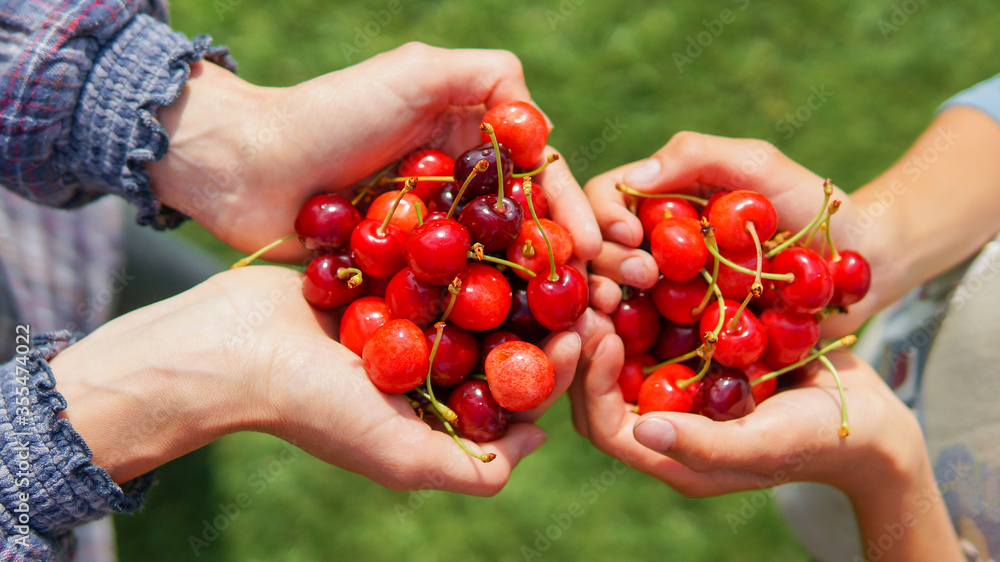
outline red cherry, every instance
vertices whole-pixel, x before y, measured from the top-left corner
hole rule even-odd
[[[503,198],[499,210],[497,206],[497,194],[488,194],[476,198],[469,202],[463,209],[458,221],[467,228],[473,242],[483,244],[485,252],[490,253],[507,248],[516,240],[524,221],[524,216],[519,204],[507,197]]]
[[[462,153],[456,160],[453,175],[458,186],[462,186],[480,160],[486,160],[489,166],[485,172],[477,174],[469,184],[463,199],[468,201],[482,195],[498,192],[498,178],[495,151],[492,143],[486,143]],[[510,156],[510,151],[501,144],[500,151],[504,183],[507,184],[512,176],[513,170],[513,162]]]
[[[717,191],[710,196],[707,202],[700,212],[700,217],[707,218],[711,209],[720,198],[730,192],[727,191]]]
[[[871,282],[871,270],[867,260],[857,252],[850,250],[839,251],[839,260],[828,259],[828,263],[834,284],[834,294],[829,304],[836,306],[848,306],[861,300],[868,292]]]
[[[750,413],[755,409],[754,399],[748,377],[740,370],[732,368],[725,368],[711,371],[702,380],[702,384],[695,397],[692,412],[701,414],[716,421],[724,421],[741,418]]]
[[[751,292],[751,287],[755,279],[754,275],[740,272],[720,262],[717,283],[724,297],[741,301]],[[721,250],[720,254],[736,264],[751,270],[755,270],[757,261],[755,249],[741,251]],[[769,260],[762,257],[762,272],[769,272]]]
[[[355,265],[347,254],[324,254],[311,260],[305,271],[305,277],[303,281],[303,294],[306,300],[313,306],[320,309],[329,310],[345,305],[360,297],[363,292],[363,285],[358,285],[351,287],[350,283],[357,273]]]
[[[526,197],[523,191],[523,184],[524,178],[512,178],[511,182],[505,185],[505,192],[506,196],[518,202],[522,208],[525,217],[531,216]],[[548,202],[539,180],[532,178],[532,204],[536,214],[540,219],[548,217]]]
[[[376,277],[369,275],[365,275],[363,286],[363,297],[377,297],[384,298],[385,294],[386,288],[391,278]]]
[[[806,357],[819,340],[820,334],[819,324],[812,316],[802,315],[776,309],[767,309],[761,313],[759,319],[765,329],[767,337],[767,343],[763,359],[772,369],[779,369],[797,362]]]
[[[514,277],[511,281],[512,295],[511,310],[500,329],[516,334],[520,339],[531,342],[536,342],[548,335],[549,331],[537,321],[530,310],[527,294],[527,283],[518,277]]]
[[[699,276],[687,281],[678,283],[662,277],[652,289],[651,294],[654,303],[661,315],[677,324],[689,324],[698,323],[704,313],[694,314],[694,309],[700,305],[709,287],[706,281]]]
[[[384,278],[391,277],[406,265],[404,254],[404,248],[407,235],[400,229],[390,224],[386,228],[382,233],[378,233],[383,223],[375,220],[362,220],[354,230],[351,235],[350,245],[352,257],[360,269],[367,275]]]
[[[725,315],[722,329],[718,335],[713,359],[720,364],[729,367],[745,367],[761,358],[766,348],[767,340],[764,328],[756,317],[751,311],[744,309],[740,315],[737,325],[733,327],[731,322],[740,306],[739,302],[725,299]],[[700,323],[701,332],[713,332],[718,324],[720,306],[718,301],[714,301],[708,307]]]
[[[433,359],[431,376],[433,385],[450,386],[456,385],[463,381],[476,365],[479,353],[479,347],[474,337],[468,332],[454,325],[445,324],[438,347]],[[433,325],[424,329],[428,349],[432,350],[437,337],[437,330]]]
[[[820,362],[814,359],[797,368],[790,371],[777,377],[778,385],[779,388],[790,388],[803,385],[813,380],[818,374],[820,367]]]
[[[361,356],[365,344],[374,332],[391,318],[388,306],[382,298],[376,297],[363,297],[349,304],[345,310],[341,319],[339,333],[340,343],[357,355]]]
[[[755,405],[758,405],[771,396],[776,393],[778,376],[764,382],[756,384],[751,384],[751,389]],[[767,364],[763,361],[757,361],[744,369],[744,372],[751,383],[774,370]]]
[[[361,222],[361,215],[350,201],[338,195],[332,194],[321,194],[310,198],[300,209],[294,223],[295,230],[304,246],[310,250],[321,250],[333,251],[343,249],[348,245],[352,231]]]
[[[470,235],[463,225],[452,219],[442,219],[427,222],[413,230],[405,243],[405,256],[407,263],[415,275],[422,280],[440,285],[449,285],[457,275],[465,271],[467,264],[467,255],[471,245]]]
[[[670,280],[680,282],[688,281],[695,277],[705,266],[709,253],[701,233],[701,226],[697,220],[684,217],[670,217],[660,221],[650,235],[651,253],[661,273]]]
[[[794,247],[785,250],[773,258],[771,264],[771,273],[780,274],[792,273],[795,279],[791,282],[774,281],[774,287],[780,299],[791,311],[803,314],[815,314],[820,312],[828,305],[834,294],[833,280],[827,262],[819,254],[808,248]]]
[[[443,187],[437,191],[427,203],[429,210],[435,213],[442,213],[447,214],[451,208],[460,189],[458,185],[453,183]],[[459,216],[465,204],[461,202],[457,206],[452,216]]]
[[[656,364],[656,360],[648,353],[643,353],[638,355],[626,357],[621,371],[618,378],[618,383],[622,393],[624,401],[635,404],[637,402],[640,389],[645,379],[645,375],[642,369]]]
[[[400,162],[398,169],[398,176],[405,178],[421,176],[452,176],[454,165],[454,160],[444,152],[435,148],[421,148],[410,154]],[[440,188],[452,182],[446,181],[425,181],[417,182],[411,193],[427,203]],[[395,189],[402,189],[404,183],[398,182]]]
[[[392,278],[387,286],[385,299],[393,318],[402,318],[410,320],[422,328],[431,325],[443,314],[447,300],[450,296],[447,288],[424,281],[418,278],[411,268],[407,267],[401,270]]]
[[[511,307],[512,293],[509,283],[497,269],[482,263],[470,262],[466,271],[460,276],[461,287],[448,320],[461,327],[473,331],[484,331],[494,329],[501,325],[507,316]]]
[[[518,238],[507,248],[506,255],[508,260],[528,268],[538,274],[548,270],[550,266],[548,247],[540,230],[533,220],[527,220],[522,224]],[[573,255],[574,247],[572,236],[566,228],[548,219],[539,219],[553,249],[556,264],[566,264]],[[523,279],[531,279],[528,274],[518,269],[513,269],[514,273]]]
[[[487,357],[485,364],[485,373],[489,387],[495,399],[503,407],[514,412],[530,410],[539,406],[551,395],[555,383],[554,366],[542,350],[530,343],[519,341],[508,341],[494,348]]]
[[[463,382],[452,391],[447,404],[457,415],[455,426],[459,434],[475,442],[487,442],[499,439],[506,433],[511,417],[510,412],[502,408],[494,399],[486,382],[478,379],[474,379]]]
[[[652,348],[653,355],[659,361],[664,361],[693,351],[701,345],[700,327],[698,323],[681,325],[662,318],[660,324],[659,335]]]
[[[671,364],[659,368],[646,378],[639,391],[638,398],[639,413],[643,414],[654,411],[670,411],[686,413],[691,412],[696,394],[701,385],[697,382],[691,384],[685,388],[680,388],[679,383],[695,376],[695,372],[686,366],[677,364]]]
[[[419,224],[417,211],[419,207],[420,216],[426,216],[428,212],[426,205],[422,200],[411,192],[406,192],[391,216],[389,224],[395,226],[408,235]],[[366,219],[378,221],[380,224],[392,209],[394,203],[399,198],[400,190],[386,192],[372,202],[366,214]]]
[[[615,331],[623,340],[626,357],[648,351],[656,341],[660,329],[659,314],[651,298],[646,292],[637,290],[626,290],[627,295],[611,315],[611,319],[615,327]]]
[[[533,316],[546,328],[553,331],[565,330],[574,324],[589,306],[589,290],[587,279],[577,270],[569,265],[557,264],[555,271],[557,277],[554,281],[549,279],[549,271],[538,275],[529,280],[527,294],[529,307]]]
[[[491,351],[496,347],[508,341],[522,341],[522,338],[513,333],[501,330],[495,330],[485,333],[481,338],[479,350],[479,359],[476,368],[476,372],[485,373],[485,361]]]
[[[394,319],[387,322],[376,330],[365,344],[362,355],[364,366],[370,379],[380,390],[390,393],[404,393],[423,383],[429,368],[429,353],[424,334],[414,323],[404,319]]]
[[[746,229],[746,224],[752,222],[760,242],[770,239],[777,230],[777,214],[771,202],[764,196],[755,192],[744,190],[739,190],[722,195],[713,203],[707,219],[715,228],[715,236],[720,247],[735,251],[753,249],[755,245],[753,238]]]
[[[483,116],[482,123],[488,123],[493,126],[495,135],[499,143],[509,148],[514,164],[521,168],[530,168],[540,160],[547,142],[548,128],[544,115],[535,107],[529,103],[521,101],[511,101],[493,107]],[[491,141],[487,134],[481,133],[483,142]]]
[[[670,197],[650,197],[643,200],[639,207],[637,215],[642,225],[647,242],[651,234],[659,222],[668,217],[679,217],[699,220],[699,214],[689,202],[683,199]]]

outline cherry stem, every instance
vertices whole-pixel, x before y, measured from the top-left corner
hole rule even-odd
[[[426,181],[449,182],[455,181],[454,176],[413,176],[409,177],[391,177],[386,179],[387,182],[404,182],[411,178],[411,177],[417,181]]]
[[[485,374],[472,374],[467,377],[467,378],[485,381],[487,380]]]
[[[747,221],[745,227],[753,239],[756,253],[756,273],[754,282],[751,286],[751,293],[755,297],[761,297],[763,290],[762,281],[763,253],[761,243],[754,224],[752,221]]]
[[[378,184],[391,169],[397,165],[393,163],[380,171],[369,183],[365,184],[355,197],[351,199],[351,204],[356,205],[367,195],[371,188]],[[404,181],[404,179],[400,177],[399,181]]]
[[[705,359],[699,371],[695,376],[685,380],[678,383],[678,386],[683,389],[690,385],[703,379],[707,373],[712,362],[710,358],[709,359]]]
[[[820,211],[816,217],[801,230],[774,248],[767,252],[766,257],[770,259],[793,244],[804,235],[812,230],[825,214],[828,204],[833,193],[833,184],[831,179],[827,178],[823,183],[824,195],[824,200]]]
[[[547,156],[546,160],[540,167],[535,170],[527,172],[517,173],[512,174],[512,177],[517,178],[521,178],[529,176],[533,176],[538,174],[542,172],[550,164],[560,159],[559,154],[553,153]]]
[[[529,258],[534,257],[537,253],[531,240],[527,239],[520,249],[522,255]]]
[[[414,208],[415,211],[417,216],[418,226],[422,226],[424,223],[424,221],[421,209],[420,210],[420,205],[415,205]]]
[[[841,260],[841,256],[836,247],[832,238],[832,235],[827,224],[825,231],[825,241],[829,244],[831,256],[830,258],[832,262],[837,262]]]
[[[524,179],[522,188],[528,204],[529,209],[536,226],[542,234],[544,240],[549,254],[550,270],[548,280],[553,282],[558,280],[559,276],[556,272],[556,265],[554,259],[554,252],[547,234],[539,220],[533,205],[532,194],[532,180],[530,176]]]
[[[809,362],[822,356],[831,351],[841,348],[853,345],[857,340],[856,336],[852,335],[847,335],[837,340],[797,362],[777,370],[770,372],[751,382],[752,386],[769,380],[793,370]]]
[[[682,355],[672,358],[651,366],[643,367],[642,371],[644,375],[649,375],[658,369],[665,366],[685,361],[696,357],[700,357],[699,352],[703,351],[705,347],[704,344],[696,349]]]
[[[363,276],[363,272],[357,268],[339,268],[337,271],[337,277],[341,280],[347,280],[347,285],[350,290],[361,285],[364,279]]]
[[[781,274],[769,273],[765,273],[759,270],[757,271],[741,266],[722,256],[717,248],[714,244],[709,244],[706,240],[706,245],[709,251],[716,259],[732,269],[745,274],[755,276],[755,279],[764,279],[780,281],[784,281],[789,283],[793,282],[795,278],[793,273]]]
[[[498,178],[498,196],[495,208],[498,212],[503,212],[504,184],[501,157],[499,144],[495,134],[493,126],[489,123],[481,123],[480,130],[489,136],[493,145],[495,153],[496,163]]]
[[[629,187],[622,183],[617,183],[615,187],[620,192],[630,195],[646,198],[673,198],[682,199],[697,203],[703,207],[708,203],[709,200],[692,195],[677,193],[649,193],[641,192]]]
[[[707,343],[713,344],[718,340],[718,336],[721,332],[724,321],[725,307],[724,297],[721,292],[721,290],[713,280],[709,278],[707,271],[703,269],[700,273],[710,284],[710,288],[715,295],[720,305],[720,318],[717,326],[713,332],[707,332],[706,334],[711,336],[711,338],[706,338]]]
[[[526,267],[508,260],[474,251],[470,251],[467,256],[470,259],[475,259],[478,261],[485,261],[507,266],[523,272],[531,277],[535,277],[538,274]]]
[[[465,180],[459,191],[456,195],[445,218],[451,218],[457,206],[465,192],[468,186],[476,175],[485,171],[488,169],[489,164],[487,160],[484,159],[477,162],[473,169]]]
[[[495,459],[497,455],[494,453],[484,453],[478,454],[471,451],[459,437],[450,423],[441,416],[439,412],[432,410],[442,423],[446,430],[460,447],[468,454],[484,463],[488,463]]]
[[[450,296],[449,303],[444,312],[439,322],[440,323],[444,323],[449,316],[456,302],[462,283],[460,277],[455,277],[451,284],[449,284],[448,289]]]
[[[713,292],[713,288],[716,284],[716,280],[718,276],[720,264],[719,260],[714,260],[713,271],[710,278],[705,277],[709,284],[709,286],[702,300],[698,306],[692,310],[692,315],[696,316],[700,316],[708,305],[710,300],[710,297]],[[714,234],[714,229],[708,224],[706,219],[703,219],[704,225],[709,226],[708,234],[706,238],[706,244],[716,245]]]
[[[809,248],[813,238],[822,228],[824,224],[828,226],[830,219],[838,210],[841,204],[841,200],[833,200],[828,206],[825,214],[819,223],[809,234],[804,245]]]
[[[399,204],[407,192],[413,189],[416,183],[415,178],[409,178],[394,201],[381,226],[376,231],[379,237],[383,237],[386,235],[386,231],[392,217]]]
[[[827,357],[822,356],[818,359],[830,372],[834,379],[837,386],[841,402],[841,425],[838,430],[838,434],[841,438],[845,438],[850,435],[850,430],[848,426],[848,414],[846,404],[846,400],[843,385],[837,370]]]
[[[252,254],[241,259],[232,265],[229,269],[235,269],[247,266],[263,254],[288,240],[290,240],[298,235],[294,233],[274,241],[265,246]]]
[[[746,307],[749,303],[754,297],[754,293],[751,291],[747,295],[734,315],[734,316],[730,321],[729,330],[736,330],[739,326],[739,322],[740,318]]]
[[[432,382],[433,362],[441,339],[443,335],[443,331],[446,325],[444,321],[435,323],[436,335],[429,357],[429,367],[426,379],[427,397],[430,403],[438,412],[442,418],[450,422],[456,422],[457,416],[453,410],[438,401],[434,394]]]

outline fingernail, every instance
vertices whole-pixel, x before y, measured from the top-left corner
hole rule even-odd
[[[634,246],[632,232],[627,223],[620,221],[611,225],[608,230],[612,238],[617,242],[631,246]]]
[[[661,171],[661,166],[660,161],[654,158],[650,158],[642,161],[633,166],[625,175],[623,179],[626,184],[631,187],[635,187],[655,180],[659,175]]]
[[[672,424],[668,421],[660,418],[647,418],[640,421],[633,430],[634,436],[638,442],[651,449],[665,454],[674,444],[676,440],[676,430]]]
[[[543,432],[527,440],[522,447],[522,457],[529,455],[539,448],[547,440],[547,435]]]
[[[643,287],[648,285],[647,281],[650,276],[650,272],[647,268],[644,260],[638,257],[632,257],[623,261],[621,265],[621,272],[627,284],[636,287]]]

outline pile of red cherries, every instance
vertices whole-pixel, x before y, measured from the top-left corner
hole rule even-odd
[[[557,157],[542,158],[549,132],[545,118],[531,103],[513,102],[494,107],[484,115],[480,128],[484,142],[453,159],[440,149],[421,148],[347,195],[323,194],[311,198],[301,208],[294,225],[298,238],[314,254],[305,271],[303,294],[312,307],[327,310],[341,309],[340,342],[362,358],[368,377],[380,391],[405,395],[421,417],[442,425],[467,450],[456,435],[481,443],[504,436],[513,412],[532,410],[547,400],[555,387],[554,366],[536,344],[550,333],[571,327],[589,305],[587,277],[567,263],[575,250],[569,230],[547,218],[548,204],[541,184],[534,177]],[[488,463],[495,455],[469,453]]]
[[[660,196],[640,193],[619,184],[619,191],[636,196],[637,212],[645,234],[644,245],[655,259],[662,277],[649,291],[623,287],[623,300],[611,317],[624,343],[627,358],[618,380],[626,402],[636,403],[638,412],[673,411],[702,414],[715,420],[731,420],[750,414],[755,406],[776,392],[779,374],[792,373],[808,376],[822,363],[832,369],[824,353],[855,341],[850,335],[819,350],[820,321],[865,297],[871,280],[870,266],[857,251],[835,249],[828,224],[841,203],[830,200],[834,186],[828,179],[824,184],[825,202],[817,215],[800,233],[778,232],[778,215],[767,197],[752,191],[718,192],[707,200],[673,193]],[[840,433],[847,434],[846,409]]]

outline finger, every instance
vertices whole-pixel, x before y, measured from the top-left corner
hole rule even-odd
[[[573,332],[561,332],[550,338],[543,350],[550,359],[555,370],[555,385],[551,394],[541,405],[527,412],[519,413],[514,416],[517,421],[532,422],[536,420],[558,399],[566,392],[573,380],[580,357],[582,345],[580,336]]]
[[[525,83],[522,66],[518,58],[511,52],[502,50],[468,49],[444,49],[417,43],[410,43],[395,50],[410,61],[415,60],[431,61],[432,67],[410,64],[413,80],[429,87],[431,92],[442,94],[434,97],[454,106],[474,106],[482,104],[489,107],[516,100],[531,101],[530,93]]]
[[[590,303],[593,308],[610,315],[618,306],[622,297],[621,289],[617,283],[610,279],[600,275],[593,274],[589,276],[590,296]]]
[[[629,167],[624,166],[593,178],[589,181],[584,189],[594,211],[595,217],[604,239],[631,247],[638,247],[643,239],[643,230],[640,220],[626,206],[626,196],[617,190],[615,186],[621,179],[623,171]]]
[[[599,255],[591,262],[591,269],[593,273],[606,277],[617,283],[644,289],[652,288],[658,280],[659,272],[656,262],[650,254],[642,250],[635,249],[612,242],[603,242]]]
[[[560,158],[545,169],[542,180],[546,197],[549,201],[551,219],[568,229],[573,237],[574,254],[584,260],[588,261],[596,257],[600,251],[602,237],[590,203],[585,194],[570,171],[564,159]],[[557,152],[548,146],[546,155]]]

